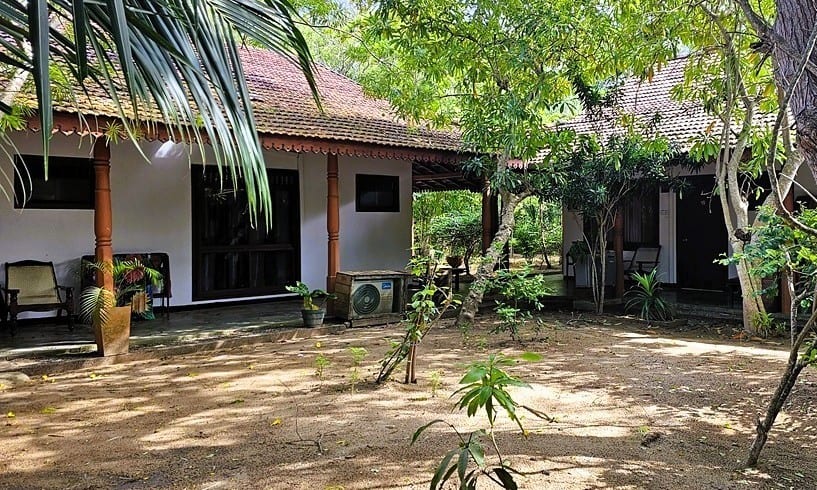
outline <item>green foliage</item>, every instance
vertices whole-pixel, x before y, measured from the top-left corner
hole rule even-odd
[[[357,367],[353,367],[350,371],[349,378],[350,390],[352,393],[356,393],[356,388],[361,379],[359,371]]]
[[[299,295],[303,300],[303,310],[317,310],[321,309],[323,302],[316,302],[315,300],[320,299],[324,300],[334,298],[337,296],[328,293],[322,289],[310,289],[308,285],[300,281],[296,281],[295,285],[289,285],[285,286],[286,290]]]
[[[436,397],[437,392],[443,384],[442,378],[443,372],[440,370],[434,370],[429,373],[429,383],[431,391],[431,396]]]
[[[806,231],[790,225],[779,215],[769,208],[761,208],[758,217],[758,224],[748,230],[752,237],[751,241],[744,246],[743,252],[734,254],[730,257],[725,257],[718,261],[725,265],[743,262],[750,264],[749,273],[760,278],[776,278],[782,273],[788,273],[797,278],[795,284],[795,296],[799,298],[798,308],[807,309],[812,307],[813,296],[808,293],[817,289],[817,237]],[[817,210],[803,209],[796,214],[796,218],[808,227],[817,227]],[[761,290],[758,294],[765,293]]]
[[[318,354],[314,360],[315,370],[315,376],[323,381],[326,368],[327,368],[331,365],[331,361],[326,357],[322,354]]]
[[[510,335],[513,340],[517,340],[521,337],[519,331],[532,316],[529,311],[523,311],[518,308],[511,306],[501,302],[497,301],[495,311],[501,322],[491,330],[491,333],[506,332]]]
[[[460,384],[464,386],[455,392],[454,395],[461,395],[457,404],[459,409],[466,408],[466,412],[469,417],[474,416],[480,409],[484,410],[491,429],[495,425],[497,413],[497,407],[504,409],[508,417],[518,425],[521,431],[525,432],[516,412],[518,406],[506,389],[513,386],[530,388],[529,385],[511,376],[501,369],[505,367],[515,365],[517,361],[498,354],[491,354],[486,362],[473,362],[464,377],[460,380]]]
[[[776,322],[773,314],[766,312],[756,312],[751,320],[754,329],[753,331],[764,337],[767,337],[777,332],[785,331],[785,324]]]
[[[631,276],[635,283],[633,287],[625,293],[625,311],[637,310],[639,318],[649,321],[651,320],[664,321],[671,320],[673,316],[672,306],[662,298],[662,290],[661,283],[657,277],[657,270],[654,269],[648,273],[642,273],[634,272]]]
[[[556,190],[564,206],[578,213],[591,231],[582,237],[590,256],[597,260],[590,260],[593,297],[598,312],[602,313],[604,300],[604,275],[605,261],[600,259],[606,255],[608,234],[613,226],[617,210],[627,197],[652,190],[659,186],[678,190],[682,185],[682,180],[674,176],[671,167],[686,164],[685,158],[679,156],[678,150],[664,138],[659,137],[653,138],[642,135],[633,128],[624,136],[612,136],[602,145],[594,136],[580,135],[575,137],[573,146],[562,152],[551,153],[548,157],[563,177],[562,184]],[[647,134],[649,128],[641,128]],[[571,254],[579,251],[571,249]]]
[[[136,128],[143,123],[164,125],[172,139],[196,142],[203,155],[205,142],[215,164],[226,169],[235,185],[240,174],[246,183],[250,219],[255,222],[259,210],[269,223],[273,214],[263,155],[253,115],[253,108],[239,56],[239,46],[246,40],[286,56],[301,68],[317,99],[311,59],[306,43],[295,25],[294,12],[288,1],[276,0],[263,2],[212,0],[202,1],[176,0],[125,0],[105,2],[65,0],[38,1],[6,0],[0,4],[3,67],[19,69],[33,80],[33,88],[24,91],[36,97],[37,114],[41,124],[43,151],[47,163],[53,126],[53,85],[70,84],[74,93],[101,91],[111,94],[110,101],[131,139],[137,140]],[[13,113],[12,107],[3,101],[0,112]],[[61,80],[53,74],[55,65],[67,80]]]
[[[527,157],[539,150],[554,120],[575,114],[577,107],[573,80],[587,80],[586,86],[593,86],[595,81],[617,76],[627,69],[641,74],[656,59],[671,57],[674,53],[673,39],[675,27],[663,22],[664,13],[655,16],[653,22],[660,22],[657,32],[641,29],[643,10],[631,1],[617,2],[607,8],[599,8],[597,3],[566,1],[501,2],[440,0],[392,0],[382,3],[380,11],[361,21],[363,35],[374,54],[384,61],[382,68],[368,73],[362,80],[372,91],[391,100],[401,113],[414,120],[426,119],[442,125],[457,121],[468,147],[489,153]],[[634,39],[654,39],[654,44],[634,43]]]
[[[561,204],[544,201],[533,195],[521,202],[515,211],[515,225],[511,241],[514,252],[523,255],[528,261],[532,261],[538,255],[542,255],[547,263],[547,254],[560,253],[562,242],[561,211]]]
[[[547,285],[545,276],[540,274],[533,274],[528,266],[517,270],[500,270],[496,272],[494,277],[488,282],[487,290],[498,294],[501,299],[497,301],[495,310],[501,322],[493,329],[491,333],[502,332],[508,332],[513,340],[519,340],[519,331],[532,317],[530,309],[538,310],[542,308],[541,298],[553,291]]]
[[[474,362],[459,383],[463,386],[451,396],[461,394],[456,404],[461,411],[464,407],[469,418],[484,410],[489,426],[488,430],[483,429],[472,432],[466,436],[458,431],[456,427],[441,419],[434,420],[416,430],[412,437],[411,444],[415,444],[423,432],[436,424],[445,424],[455,432],[459,440],[459,446],[447,452],[436,469],[429,486],[431,490],[440,490],[455,473],[460,482],[460,489],[476,489],[479,478],[484,476],[503,488],[510,490],[519,488],[511,473],[519,473],[505,463],[495,438],[493,429],[496,421],[497,409],[503,409],[512,421],[517,423],[524,436],[526,434],[517,415],[517,410],[520,406],[507,391],[509,387],[530,387],[527,384],[507,374],[502,368],[519,362],[497,354],[489,356],[487,362]],[[489,466],[486,461],[486,451],[482,441],[482,437],[488,437],[499,460],[497,466]],[[534,362],[541,360],[541,355],[527,352],[520,357],[521,361]],[[528,409],[535,415],[552,421],[547,415]]]
[[[686,162],[679,157],[678,150],[667,139],[646,137],[635,133],[624,136],[612,136],[602,145],[594,136],[579,135],[574,139],[575,147],[559,155],[565,184],[558,190],[563,203],[567,208],[578,212],[587,219],[598,219],[604,213],[609,213],[629,194],[640,191],[653,189],[658,186],[669,186],[675,188],[681,185],[681,181],[671,176],[670,167]],[[605,231],[612,225],[605,219],[600,225]]]
[[[481,199],[479,194],[467,191],[415,192],[413,200],[414,239],[418,250],[422,253],[430,249],[449,251],[454,248],[458,254],[471,256],[481,234]]]
[[[432,219],[428,230],[430,242],[434,248],[439,247],[447,250],[448,255],[471,257],[480,244],[482,228],[481,214],[474,212],[463,213],[459,211],[454,211],[437,216]]]
[[[347,350],[352,358],[353,366],[356,367],[360,367],[363,361],[368,354],[368,351],[363,347],[351,347]]]
[[[381,369],[376,380],[377,384],[387,380],[395,368],[403,361],[408,359],[406,377],[406,383],[415,382],[414,369],[414,364],[416,356],[416,348],[435,323],[439,320],[448,308],[459,303],[448,288],[437,286],[435,279],[440,258],[440,252],[433,249],[422,255],[415,255],[410,261],[407,268],[413,276],[419,278],[423,288],[413,294],[403,323],[406,325],[406,333],[401,342],[394,344],[381,361]]]
[[[83,266],[87,269],[112,275],[114,286],[113,293],[97,286],[89,286],[82,291],[79,301],[79,315],[83,321],[95,324],[103,323],[107,320],[109,309],[115,306],[125,306],[129,304],[135,294],[145,292],[147,284],[156,287],[161,286],[163,278],[160,272],[146,265],[136,257],[128,259],[115,259],[112,263],[100,262],[84,262]],[[148,310],[139,314],[148,320],[153,318],[151,312]]]

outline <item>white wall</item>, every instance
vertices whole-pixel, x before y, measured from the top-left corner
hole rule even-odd
[[[355,158],[340,156],[338,161],[341,208],[340,213],[340,249],[341,253],[340,270],[404,270],[410,257],[412,217],[412,186],[411,163],[407,161],[393,161]],[[382,212],[366,212],[360,213],[355,211],[355,177],[357,173],[399,176],[400,208],[398,213]]]
[[[212,158],[188,153],[189,146],[170,143],[153,142],[141,145],[149,164],[130,143],[115,144],[111,150],[111,175],[114,252],[121,253],[144,251],[162,251],[169,253],[174,306],[192,304],[192,204],[190,166]],[[408,260],[411,241],[411,162],[340,157],[339,161],[339,181],[341,205],[340,240],[342,270],[402,269]],[[94,253],[93,210],[14,210],[12,202],[4,201],[0,203],[0,262],[28,259],[50,260],[55,262],[59,282],[79,287],[79,256]],[[265,157],[269,168],[298,169],[301,198],[301,279],[314,287],[324,287],[327,263],[326,198],[326,156],[319,154],[301,154],[267,151]],[[400,213],[355,213],[355,173],[394,175],[400,176]],[[51,155],[89,157],[92,145],[89,139],[57,134],[52,140]],[[39,134],[19,133],[12,138],[19,153],[41,154]],[[10,162],[3,157],[0,167],[8,175],[12,175]]]
[[[566,255],[574,241],[583,240],[583,219],[580,215],[573,211],[563,210],[562,222],[563,238],[563,248],[562,267],[564,276],[573,276],[574,272],[573,267],[567,265]]]
[[[84,254],[92,253],[94,248],[93,233],[93,210],[39,210],[33,209],[15,210],[12,201],[4,199],[0,202],[0,263],[31,259],[53,261],[59,282],[64,285],[79,287],[79,257]],[[68,138],[60,135],[55,137],[51,150],[51,155],[89,158],[91,151],[91,146],[88,140],[82,141],[76,137]],[[21,154],[41,154],[40,134],[27,133],[23,135],[15,135],[13,141],[16,148]],[[13,170],[11,161],[4,154],[0,159],[0,168],[5,176],[12,178]],[[10,194],[13,190],[10,184],[4,181],[1,186]],[[0,273],[0,281],[5,281],[5,271]]]
[[[673,192],[661,192],[659,195],[659,243],[661,247],[659,258],[658,272],[660,280],[665,283],[674,284],[677,282],[676,270],[677,262],[676,239],[676,194]]]

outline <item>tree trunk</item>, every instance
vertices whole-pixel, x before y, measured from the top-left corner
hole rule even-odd
[[[751,446],[745,465],[748,467],[754,467],[757,463],[761,452],[768,438],[768,434],[772,427],[778,414],[790,394],[796,380],[805,365],[797,361],[797,352],[790,361],[769,404],[766,414],[763,420],[758,418],[756,426],[756,436]]]
[[[528,196],[529,192],[515,194],[505,191],[499,191],[502,199],[502,210],[500,214],[500,223],[499,228],[483,258],[482,262],[474,275],[474,280],[464,301],[455,323],[457,328],[473,323],[476,314],[483,297],[487,283],[492,275],[497,264],[502,257],[505,246],[512,234],[514,226],[514,211],[519,202]]]
[[[800,60],[807,47],[809,37],[817,22],[817,13],[812,2],[800,0],[776,0],[777,13],[773,27],[774,34],[779,41],[774,41],[772,51],[775,76],[778,84],[784,91],[788,91],[795,77]],[[797,147],[813,175],[817,180],[817,72],[814,68],[817,64],[817,53],[812,53],[810,64],[792,93],[790,108],[796,122],[797,138]]]
[[[606,268],[606,249],[607,239],[603,223],[599,221],[598,245],[599,259],[600,266],[594,268],[594,279],[593,284],[596,290],[593,295],[596,300],[596,313],[601,315],[604,311]]]
[[[404,382],[405,384],[416,383],[415,367],[416,355],[416,342],[412,342],[409,348],[406,364],[406,372]]]
[[[787,367],[769,404],[764,419],[758,418],[756,426],[756,436],[751,446],[745,465],[750,468],[756,465],[760,454],[768,438],[768,434],[772,427],[776,418],[789,395],[800,373],[808,364],[807,357],[816,348],[814,343],[809,344],[805,352],[801,358],[800,348],[811,334],[817,319],[817,313],[812,312],[811,316],[791,345]],[[796,316],[789,320],[793,335],[796,329],[797,321]]]
[[[766,312],[762,297],[758,292],[762,290],[760,277],[752,276],[749,271],[750,265],[742,261],[736,264],[736,269],[741,290],[742,300],[743,325],[746,332],[753,335],[758,334],[758,321]],[[742,252],[743,248],[742,242],[735,243],[733,240],[732,245],[735,253]]]

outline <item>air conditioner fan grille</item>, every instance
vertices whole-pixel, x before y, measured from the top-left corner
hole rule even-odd
[[[379,307],[381,298],[378,288],[371,284],[363,284],[355,290],[352,299],[353,310],[359,315],[364,315],[373,313]]]

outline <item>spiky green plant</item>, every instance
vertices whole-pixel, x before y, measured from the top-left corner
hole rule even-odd
[[[625,311],[638,310],[639,319],[647,320],[667,321],[673,319],[673,314],[671,306],[662,297],[662,291],[661,283],[657,277],[657,270],[653,269],[650,273],[642,273],[634,272],[631,276],[635,282],[635,285],[625,293]]]

